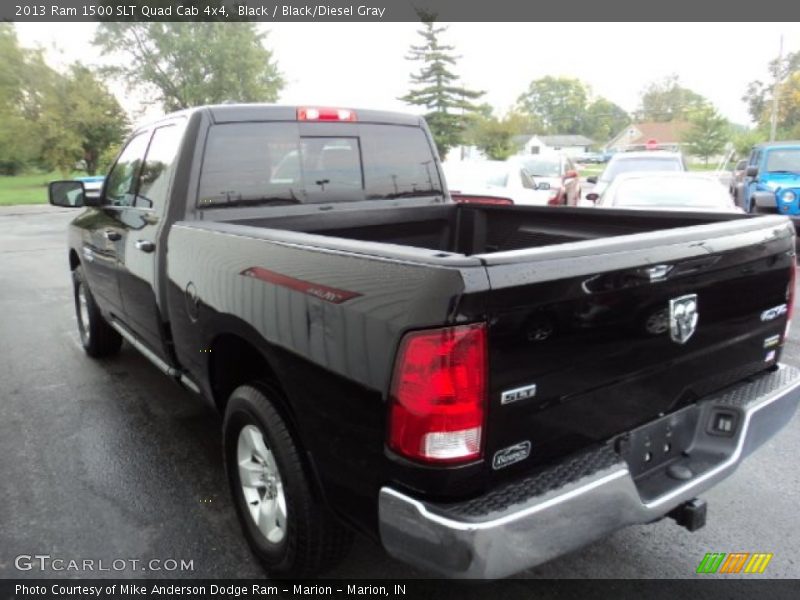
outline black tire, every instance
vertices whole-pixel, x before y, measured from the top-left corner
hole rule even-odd
[[[231,395],[226,408],[224,423],[224,462],[236,510],[245,536],[253,552],[260,560],[270,575],[278,577],[313,577],[336,565],[346,554],[352,543],[352,532],[337,521],[316,494],[297,442],[270,399],[282,397],[280,392],[266,383],[240,386]],[[247,426],[255,426],[260,432],[267,449],[271,452],[278,469],[285,508],[284,531],[281,541],[270,541],[258,527],[251,513],[251,505],[255,507],[258,499],[248,504],[241,481],[238,455],[241,435]],[[260,499],[266,503],[273,497],[264,495]]]
[[[72,273],[75,307],[81,343],[86,353],[93,358],[100,358],[112,356],[118,353],[122,344],[122,338],[119,333],[110,326],[101,313],[87,284],[82,268],[78,266]],[[81,309],[85,300],[85,310]]]

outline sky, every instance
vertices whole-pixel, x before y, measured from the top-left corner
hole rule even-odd
[[[674,73],[679,75],[681,84],[708,98],[731,122],[749,124],[746,104],[740,100],[750,80],[767,78],[767,63],[778,55],[780,34],[784,34],[784,52],[800,51],[800,25],[783,23],[451,23],[442,41],[454,45],[461,58],[456,69],[467,87],[486,91],[485,99],[501,113],[512,107],[531,81],[547,75],[579,78],[591,87],[594,94],[605,97],[630,112],[637,107],[642,90],[650,82]],[[272,50],[287,83],[278,101],[292,105],[306,104],[417,111],[396,99],[409,90],[408,74],[419,67],[404,59],[411,44],[418,43],[417,23],[260,23],[261,28],[269,31],[265,44]],[[17,23],[18,36],[23,46],[45,48],[47,61],[56,68],[79,59],[88,64],[101,64],[103,59],[91,44],[95,23]],[[118,87],[111,87],[125,108],[135,116],[155,116],[159,111],[156,107],[141,111],[142,97]]]

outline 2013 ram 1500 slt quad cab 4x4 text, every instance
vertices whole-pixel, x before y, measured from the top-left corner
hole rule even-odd
[[[496,579],[534,566],[625,526],[670,515],[691,530],[703,524],[705,506],[696,496],[734,471],[740,462],[790,420],[800,397],[800,372],[779,362],[793,305],[794,229],[785,217],[466,204],[452,203],[427,126],[420,117],[375,111],[226,104],[199,108],[168,116],[134,131],[108,174],[100,198],[84,197],[81,182],[53,182],[51,203],[86,207],[69,226],[69,260],[82,345],[92,358],[113,355],[125,339],[186,388],[210,402],[224,415],[224,459],[234,501],[247,541],[271,574],[287,576],[317,574],[343,554],[355,530],[377,539],[390,555],[439,575]]]

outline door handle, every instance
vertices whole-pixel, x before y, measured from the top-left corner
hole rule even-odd
[[[134,244],[137,249],[146,253],[152,253],[155,249],[155,243],[151,241],[145,240],[139,240]]]
[[[120,240],[122,236],[119,232],[112,230],[105,230],[104,234],[107,240],[112,241],[116,241]]]

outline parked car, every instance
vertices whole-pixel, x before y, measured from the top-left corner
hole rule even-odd
[[[737,186],[744,180],[747,164],[747,159],[743,159],[736,163],[731,171],[729,187],[729,193],[733,196],[735,196]]]
[[[800,215],[800,205],[797,200],[800,193],[800,141],[787,141],[783,142],[770,142],[756,145],[751,152],[743,179],[736,187],[735,195],[737,204],[747,212],[777,212],[788,215]]]
[[[587,178],[587,182],[595,184],[591,193],[599,198],[617,175],[627,172],[640,171],[688,171],[682,153],[653,150],[638,152],[621,152],[615,153],[600,176]],[[597,197],[590,198],[587,194],[588,199],[593,200]]]
[[[704,525],[706,508],[697,496],[724,478],[788,422],[800,401],[800,371],[779,364],[794,301],[794,232],[787,219],[776,215],[691,214],[452,203],[430,133],[421,117],[379,111],[233,104],[189,109],[135,129],[108,175],[102,198],[92,199],[78,180],[51,183],[50,202],[63,207],[76,191],[86,208],[71,222],[64,259],[71,273],[80,344],[91,358],[111,357],[125,340],[168,376],[223,414],[223,461],[241,528],[254,553],[274,576],[313,576],[343,556],[355,530],[380,543],[390,555],[432,572],[453,577],[501,578],[563,554],[628,525],[655,522],[667,514],[691,531]],[[275,168],[292,151],[301,168]],[[187,477],[203,476],[180,471],[181,456],[171,456],[172,471]],[[175,512],[191,529],[192,509]],[[745,509],[741,519],[759,519]]]
[[[524,167],[539,185],[546,181],[550,187],[550,196],[547,201],[551,204],[576,206],[581,196],[581,188],[578,170],[572,159],[561,153],[516,156],[509,158],[508,162]]]
[[[540,183],[533,178],[520,163],[500,161],[450,161],[442,165],[448,187],[454,196],[463,196],[484,197],[499,196],[511,199],[515,205],[539,205],[556,204],[558,194],[550,189],[549,184],[545,181]]]
[[[706,174],[683,172],[662,172],[631,172],[618,175],[596,202],[596,206],[604,208],[621,208],[651,210],[704,211],[719,212],[743,212],[734,202],[730,194],[716,176]]]
[[[608,152],[588,152],[574,157],[575,161],[580,164],[602,164],[608,162],[612,156],[612,153]]]

